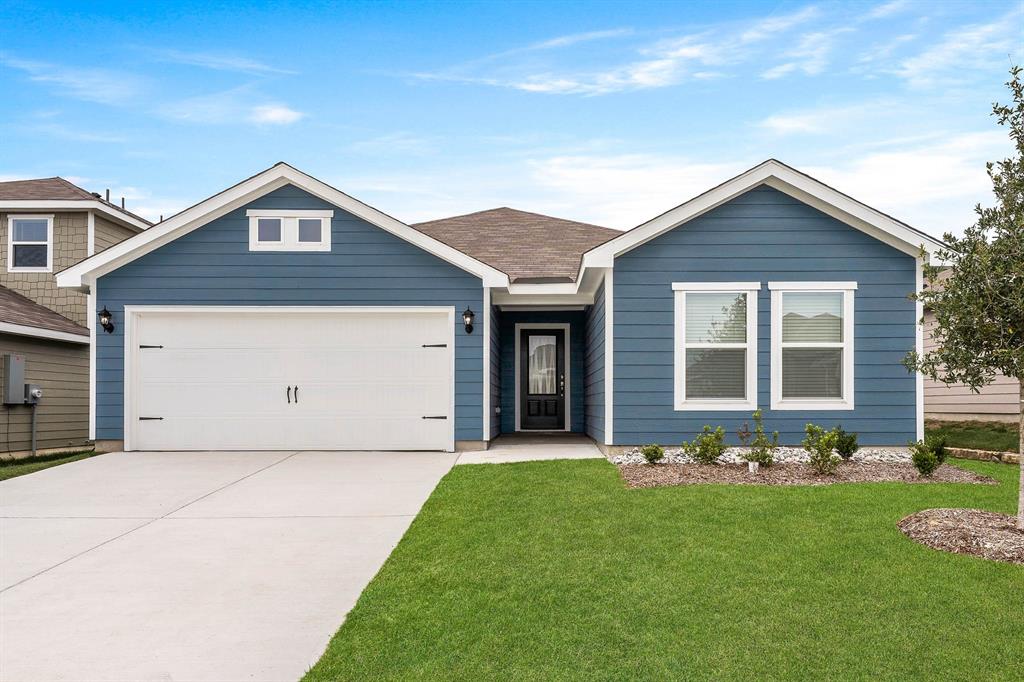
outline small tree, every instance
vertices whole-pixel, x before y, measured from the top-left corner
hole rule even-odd
[[[1007,126],[1016,151],[1013,157],[986,165],[996,199],[996,205],[987,209],[976,205],[977,222],[966,229],[963,237],[943,235],[948,246],[935,254],[951,268],[940,287],[934,286],[941,269],[926,262],[924,272],[930,286],[913,297],[934,313],[936,325],[933,332],[937,349],[921,355],[911,351],[904,362],[908,367],[944,383],[963,383],[976,392],[993,381],[997,373],[1017,379],[1020,384],[1020,453],[1024,458],[1024,86],[1021,81],[1022,68],[1014,66],[1007,84],[1012,94],[1013,105],[993,104],[993,113],[1000,125]],[[1017,527],[1024,531],[1024,466],[1022,462]]]

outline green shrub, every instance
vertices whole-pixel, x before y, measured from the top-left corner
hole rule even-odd
[[[649,464],[656,464],[664,458],[665,453],[662,446],[655,444],[644,445],[641,451],[642,454]]]
[[[947,449],[947,439],[943,436],[934,434],[926,437],[924,441],[934,454],[939,465],[943,464],[948,456]]]
[[[839,434],[834,430],[827,431],[821,427],[813,424],[807,424],[805,430],[806,436],[802,443],[803,447],[810,455],[810,465],[818,474],[833,474],[841,462],[841,458],[835,455],[834,451]]]
[[[929,443],[928,444],[927,440],[910,443],[910,447],[912,451],[912,462],[914,466],[922,476],[930,477],[940,465],[938,458]]]
[[[725,434],[724,428],[720,426],[713,430],[709,425],[705,425],[702,432],[692,441],[682,443],[684,453],[700,463],[705,464],[714,464],[721,455],[725,453],[726,448],[724,440]]]
[[[779,432],[775,431],[769,439],[764,430],[761,410],[757,410],[753,413],[753,417],[755,424],[755,428],[751,445],[751,450],[745,454],[745,459],[748,461],[756,462],[763,466],[771,466],[774,461],[774,453],[778,446]]]
[[[843,460],[849,460],[859,448],[857,434],[847,432],[840,426],[835,429],[837,435],[836,448],[837,453]]]

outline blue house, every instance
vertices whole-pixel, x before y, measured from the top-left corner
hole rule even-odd
[[[806,422],[842,426],[868,445],[899,445],[923,435],[923,380],[901,366],[906,351],[922,348],[921,311],[907,296],[922,287],[921,259],[941,245],[938,241],[778,161],[769,160],[626,232],[504,208],[409,226],[282,162],[58,274],[58,285],[89,292],[92,345],[92,436],[104,446],[132,450],[266,450],[271,449],[380,450],[479,449],[504,432],[583,432],[608,449],[652,442],[677,444],[711,423],[734,433],[758,407],[785,444],[799,442]]]

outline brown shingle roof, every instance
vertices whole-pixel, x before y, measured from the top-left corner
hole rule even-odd
[[[90,201],[99,201],[111,209],[129,216],[137,220],[152,224],[151,222],[95,195],[61,177],[46,178],[0,182],[0,200],[7,201],[47,201],[51,200]]]
[[[618,230],[503,207],[454,217],[413,224],[412,227],[508,274],[511,281],[541,280],[575,282],[583,253],[596,246],[621,234]]]
[[[0,322],[80,335],[89,336],[89,330],[67,318],[5,287],[0,286]]]

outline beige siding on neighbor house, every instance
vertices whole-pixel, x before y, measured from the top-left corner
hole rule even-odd
[[[942,420],[971,420],[1016,422],[1019,414],[1019,386],[1016,380],[1000,375],[995,382],[982,388],[978,394],[963,385],[948,385],[925,378],[925,419]],[[925,351],[936,348],[931,332],[934,325],[934,316],[930,313],[925,314]]]
[[[74,344],[22,336],[0,334],[0,356],[10,353],[25,355],[25,382],[41,385],[44,395],[37,408],[37,449],[58,448],[80,446],[88,444],[89,348],[87,344]],[[31,445],[31,408],[27,406],[12,406],[0,405],[0,454],[29,450]],[[3,366],[0,361],[0,382],[2,382]]]
[[[134,235],[137,231],[117,224],[97,214],[95,220],[95,253],[98,253]]]
[[[54,238],[53,271],[49,273],[8,273],[9,256],[7,252],[8,238],[8,225],[7,214],[0,212],[0,285],[19,293],[34,301],[55,311],[81,325],[86,326],[86,296],[75,290],[57,288],[54,274],[83,260],[87,255],[88,213],[84,212],[54,213]],[[20,211],[16,213],[31,213],[50,214],[43,211]]]

